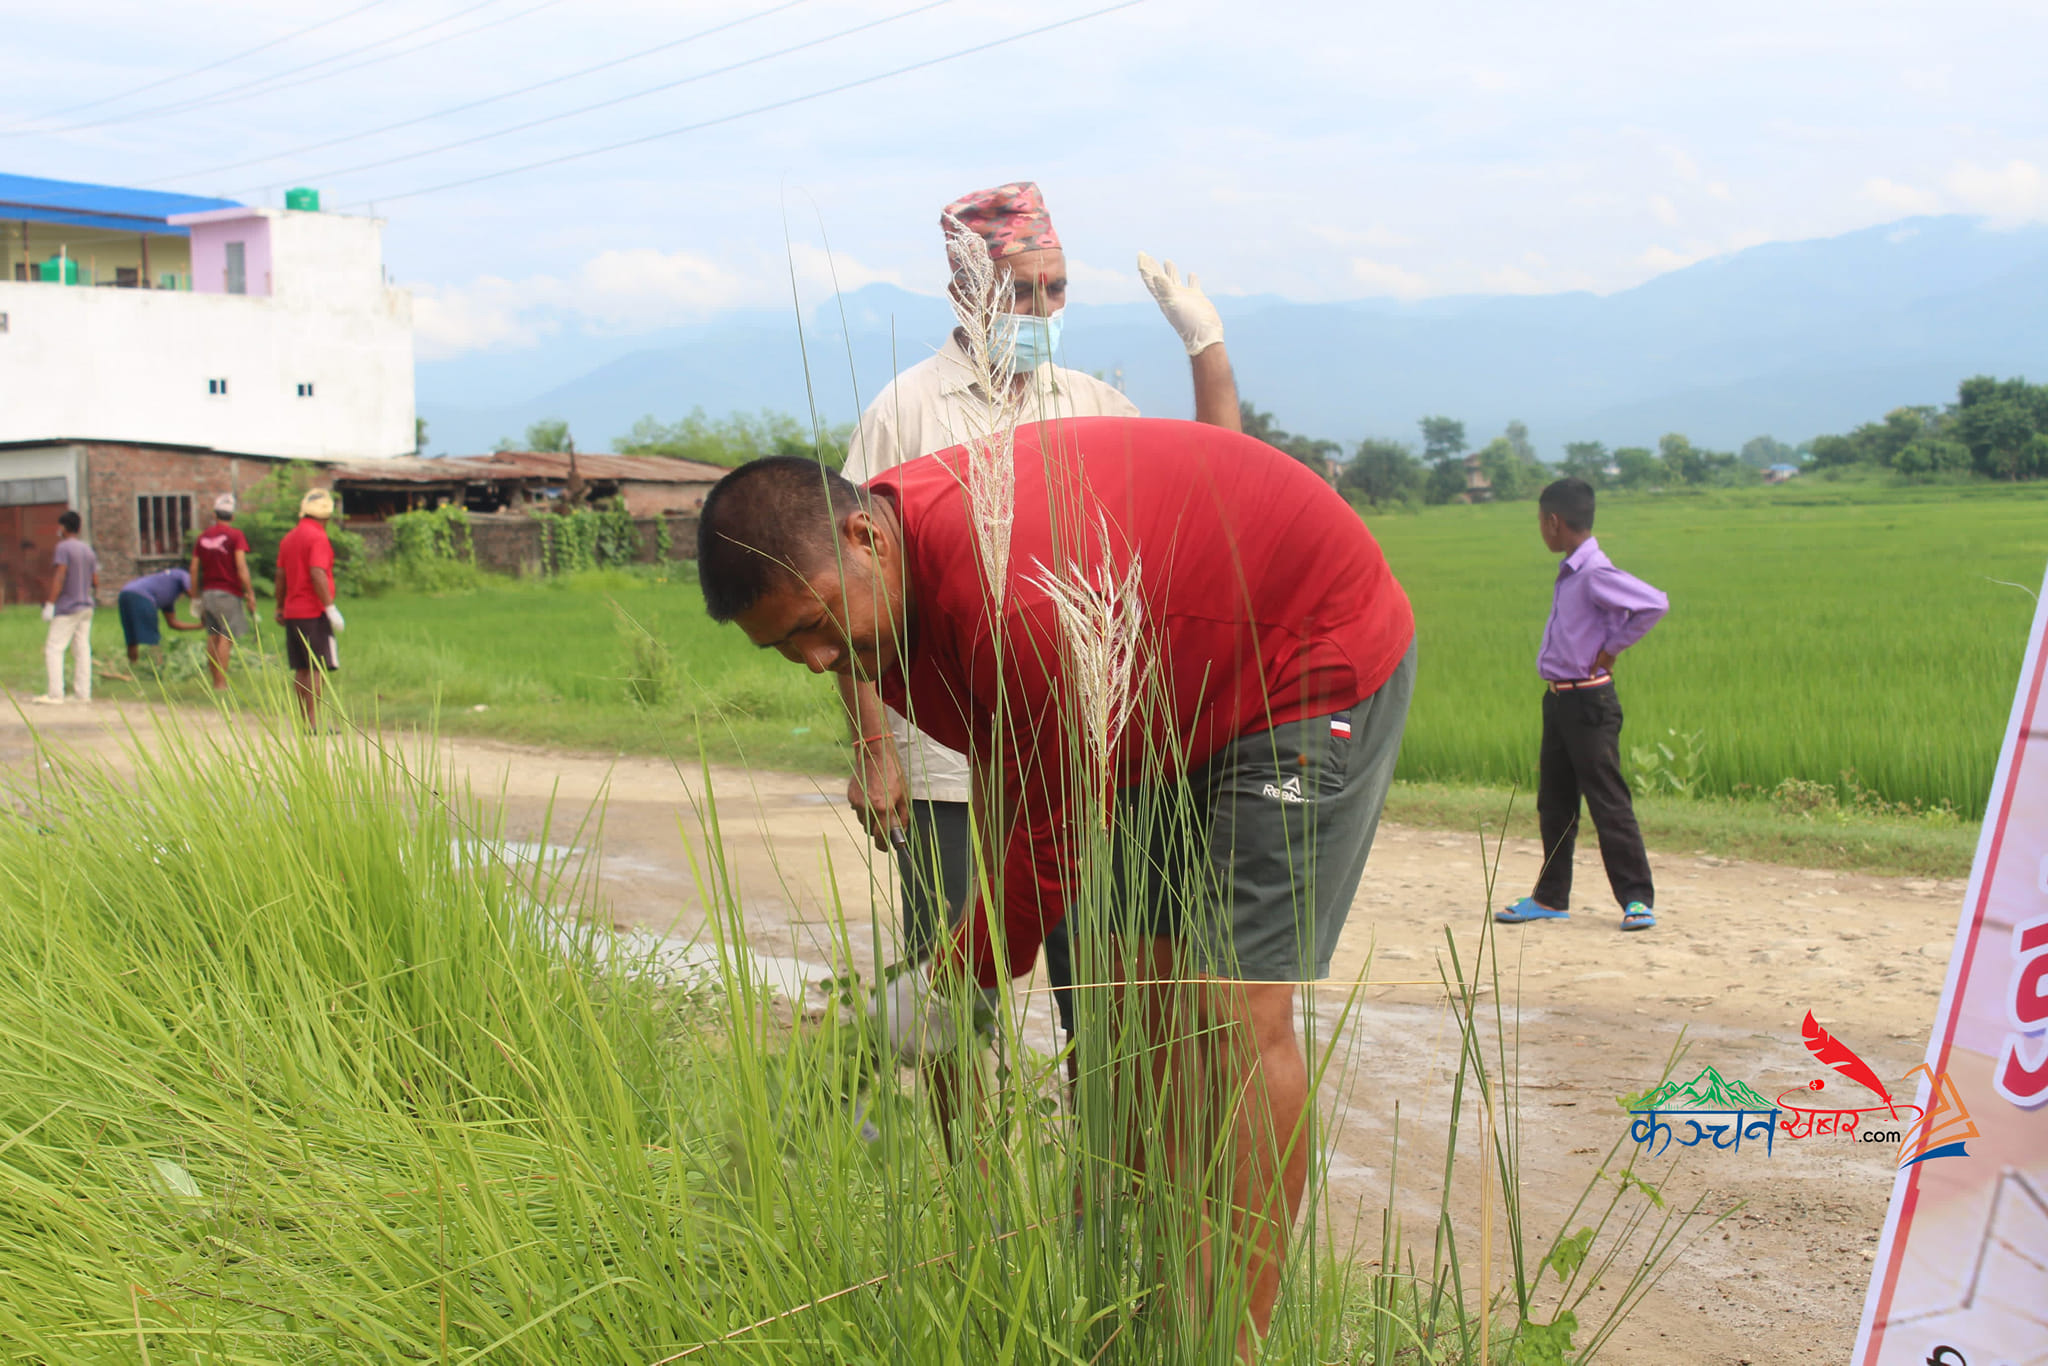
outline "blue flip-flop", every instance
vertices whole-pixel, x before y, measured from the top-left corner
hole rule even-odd
[[[1655,915],[1648,906],[1640,902],[1631,902],[1625,908],[1620,927],[1623,931],[1639,931],[1654,927],[1656,923]]]
[[[1494,917],[1499,923],[1518,924],[1546,920],[1569,920],[1569,911],[1550,909],[1534,901],[1533,897],[1524,897],[1506,908],[1496,912]]]

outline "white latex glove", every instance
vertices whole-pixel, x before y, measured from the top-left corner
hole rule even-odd
[[[54,603],[46,602],[43,606],[41,612],[41,618],[46,623],[53,622],[55,613]]]
[[[1142,250],[1136,259],[1140,276],[1168,321],[1179,335],[1190,357],[1224,340],[1223,324],[1218,311],[1200,288],[1198,278],[1192,274],[1182,281],[1172,260],[1162,266]]]
[[[345,630],[345,621],[337,606],[331,604],[323,609],[323,614],[335,632],[339,633]]]
[[[885,1020],[888,1043],[902,1065],[916,1067],[946,1055],[955,1046],[956,1036],[952,1007],[933,991],[927,965],[904,971],[878,989],[873,1009]]]

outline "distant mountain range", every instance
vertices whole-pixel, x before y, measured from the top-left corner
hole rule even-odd
[[[1439,413],[1463,420],[1475,447],[1518,417],[1551,459],[1572,439],[1650,445],[1664,432],[1681,431],[1703,446],[1728,450],[1761,433],[1793,443],[1875,418],[1898,404],[1952,401],[1958,379],[1978,373],[2048,378],[2048,224],[1998,230],[1972,218],[1923,217],[1825,239],[1767,244],[1677,270],[1623,292],[1304,304],[1271,297],[1220,299],[1242,394],[1294,432],[1349,441],[1372,434],[1414,440],[1418,417]],[[629,337],[592,337],[564,321],[552,339],[528,351],[476,354],[418,365],[419,406],[436,452],[473,453],[543,417],[567,418],[583,449],[604,449],[644,414],[671,422],[700,405],[712,416],[771,407],[845,421],[899,369],[929,354],[951,325],[944,300],[874,284],[818,309],[799,331],[795,312],[735,312],[697,326]],[[1064,333],[1068,364],[1116,377],[1147,414],[1190,416],[1187,364],[1177,340],[1149,303],[1094,306],[1071,304]]]

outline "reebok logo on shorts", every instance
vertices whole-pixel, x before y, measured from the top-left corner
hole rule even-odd
[[[1290,776],[1278,784],[1270,783],[1265,784],[1262,795],[1286,803],[1302,803],[1306,800],[1301,789],[1301,779],[1297,776]]]

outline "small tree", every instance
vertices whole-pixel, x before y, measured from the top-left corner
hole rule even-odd
[[[1466,448],[1465,426],[1462,422],[1438,415],[1426,417],[1418,420],[1424,443],[1423,460],[1433,466],[1445,458],[1463,454]]]
[[[1646,488],[1658,483],[1663,473],[1663,468],[1656,454],[1648,449],[1640,447],[1617,448],[1612,455],[1617,472],[1616,483],[1621,487],[1631,489]]]
[[[1605,487],[1612,481],[1609,474],[1610,455],[1603,443],[1596,441],[1568,442],[1565,447],[1565,457],[1559,468],[1560,474],[1579,478],[1596,488]]]
[[[1362,441],[1342,472],[1339,486],[1362,497],[1376,510],[1388,504],[1415,501],[1423,496],[1427,479],[1424,468],[1406,444],[1379,438],[1369,438]]]
[[[1451,502],[1464,492],[1466,487],[1466,467],[1461,456],[1444,456],[1431,466],[1424,485],[1424,499],[1431,504],[1445,504]]]
[[[571,450],[572,438],[568,421],[557,418],[550,418],[537,421],[528,427],[525,435],[526,451],[561,453]]]

